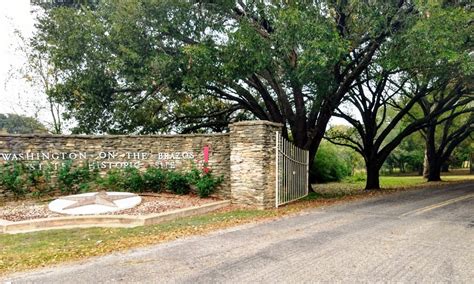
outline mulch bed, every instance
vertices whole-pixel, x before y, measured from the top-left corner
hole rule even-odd
[[[168,193],[161,193],[157,194],[146,194],[140,195],[142,198],[142,202],[137,206],[133,208],[112,212],[101,214],[102,215],[145,215],[155,213],[159,213],[179,209],[202,205],[221,200],[213,197],[207,198],[200,198],[195,195],[179,195]],[[0,205],[0,219],[17,222],[18,221],[45,218],[71,216],[73,215],[60,214],[53,212],[48,209],[48,203],[54,199],[42,200],[28,199],[30,200],[8,201]]]

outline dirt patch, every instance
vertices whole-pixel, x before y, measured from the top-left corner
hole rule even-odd
[[[132,216],[145,215],[155,213],[159,213],[173,210],[203,205],[209,203],[221,200],[213,197],[207,198],[200,198],[195,195],[179,195],[167,193],[161,193],[157,194],[146,194],[140,195],[142,198],[142,202],[137,206],[133,208],[101,214],[104,215],[134,215]],[[6,202],[0,205],[0,219],[17,222],[18,221],[45,218],[71,216],[53,212],[48,209],[49,200],[23,200],[19,201],[12,201]]]

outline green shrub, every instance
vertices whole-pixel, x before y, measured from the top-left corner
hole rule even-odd
[[[14,163],[9,163],[5,164],[0,167],[0,185],[5,188],[6,192],[11,192],[15,197],[19,197],[23,196],[27,193],[28,179],[25,173],[25,166],[20,163],[12,162]]]
[[[351,164],[340,153],[335,146],[328,143],[321,143],[321,144],[316,155],[315,160],[310,170],[312,175],[316,179],[315,181],[319,182],[323,182],[340,181],[345,177],[351,175]]]
[[[99,177],[96,182],[101,187],[107,191],[123,191],[123,181],[121,171],[117,169],[108,170],[104,177]]]
[[[66,161],[62,166],[58,168],[57,175],[58,184],[61,191],[61,192],[66,193],[72,192],[72,187],[74,186],[75,178],[73,173],[72,172],[72,161]]]
[[[100,189],[110,191],[127,191],[140,193],[145,191],[160,192],[166,189],[177,194],[189,194],[192,185],[196,192],[201,197],[207,197],[215,191],[218,186],[222,183],[223,178],[213,176],[211,172],[199,170],[195,168],[188,172],[180,172],[165,170],[158,168],[150,167],[144,173],[133,167],[129,167],[122,169],[113,169],[109,171],[101,178],[98,169],[90,170],[88,162],[81,165],[74,165],[71,160],[67,161],[54,173],[52,165],[40,167],[40,164],[26,165],[19,163],[13,163],[0,166],[0,185],[8,191],[13,193],[17,197],[25,195],[29,193],[34,196],[40,196],[51,192],[53,188],[57,187],[64,194],[75,194]],[[55,174],[56,178],[52,178]]]
[[[126,167],[126,168],[122,170],[123,185],[123,189],[126,191],[135,192],[141,192],[145,191],[145,182],[140,172],[137,168],[133,167]]]
[[[195,167],[193,167],[190,171],[186,173],[186,176],[188,180],[189,184],[194,185],[201,177],[202,171],[198,169]]]
[[[215,177],[210,173],[206,173],[208,174],[203,174],[200,178],[195,181],[196,190],[199,197],[207,197],[215,191],[218,186],[222,183],[223,179],[222,177]]]
[[[54,188],[52,178],[54,171],[53,166],[49,164],[45,166],[40,166],[39,162],[26,164],[21,162],[15,162],[9,163],[0,166],[0,185],[8,192],[13,193],[15,197],[22,197],[28,195],[35,197],[42,196],[51,192]]]
[[[166,181],[166,174],[164,170],[160,168],[153,167],[149,167],[143,174],[143,179],[147,190],[151,190],[153,192],[160,192],[164,189],[164,185]]]
[[[52,177],[54,170],[51,164],[43,167],[38,163],[28,166],[26,172],[28,181],[29,191],[33,196],[37,197],[42,196],[49,193],[53,190]]]
[[[184,174],[178,172],[172,171],[168,171],[166,177],[166,188],[171,191],[177,194],[181,195],[189,193],[190,189],[189,184],[189,177],[188,177]]]
[[[146,188],[146,184],[144,179],[141,173],[137,168],[132,167],[128,167],[123,169],[115,169],[108,171],[104,177],[97,180],[97,183],[107,191],[120,191],[139,192],[143,192]]]
[[[92,181],[95,181],[98,174],[98,170],[91,170],[87,162],[78,167],[74,167],[73,162],[70,160],[64,163],[57,171],[57,179],[58,185],[60,189],[63,194],[76,194],[80,192],[86,192],[90,190]]]
[[[215,177],[207,166],[201,170],[194,168],[186,174],[188,179],[189,184],[194,186],[197,193],[199,197],[207,197],[214,192],[221,183],[222,183],[223,179],[222,177]]]

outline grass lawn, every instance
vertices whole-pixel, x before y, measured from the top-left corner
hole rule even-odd
[[[431,185],[445,184],[451,182],[457,182],[467,180],[474,180],[474,175],[447,175],[442,177],[443,182],[436,183],[427,183],[425,179],[421,176],[380,176],[380,184],[383,189],[396,189],[412,187],[421,187]],[[345,181],[332,183],[318,184],[313,185],[313,187],[316,192],[316,196],[321,197],[339,197],[356,194],[363,193],[365,185],[365,180],[360,180],[346,179]]]
[[[177,220],[156,225],[133,228],[100,228],[57,230],[11,235],[0,235],[0,275],[24,270],[52,265],[67,261],[83,259],[88,257],[102,255],[117,251],[169,241],[186,236],[203,234],[213,231],[241,224],[271,219],[302,210],[301,204],[296,203],[277,210],[256,210],[237,208],[226,209],[205,215],[183,218]]]
[[[316,193],[312,193],[301,201],[276,209],[262,211],[238,208],[230,208],[200,216],[184,218],[170,222],[151,226],[128,229],[95,228],[85,229],[56,230],[32,233],[12,235],[0,235],[0,275],[35,268],[102,255],[117,251],[164,242],[191,235],[204,234],[215,230],[252,222],[275,219],[282,216],[296,213],[309,208],[324,206],[347,200],[363,198],[405,188],[409,188],[427,185],[421,177],[382,177],[381,182],[382,186],[390,189],[384,191],[374,192],[366,192],[362,190],[364,186],[364,181],[333,183],[315,186]],[[465,180],[474,180],[474,176],[450,176],[443,179],[450,182]]]

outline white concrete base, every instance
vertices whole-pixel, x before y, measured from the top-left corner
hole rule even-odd
[[[63,214],[72,215],[92,215],[112,212],[132,208],[141,203],[141,197],[135,194],[127,192],[92,192],[90,193],[86,193],[61,197],[51,202],[48,207],[51,211]]]

